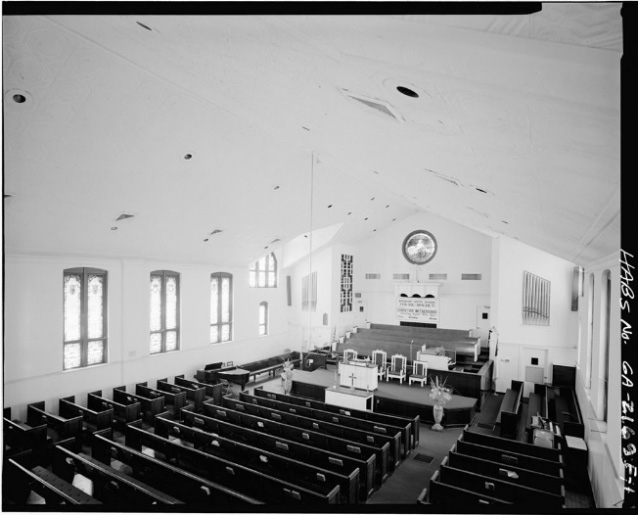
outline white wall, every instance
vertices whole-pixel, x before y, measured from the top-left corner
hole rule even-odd
[[[589,451],[589,472],[596,505],[600,508],[612,508],[622,499],[624,482],[624,470],[621,457],[621,422],[620,417],[621,395],[621,376],[620,297],[620,269],[618,253],[586,266],[583,296],[579,300],[579,312],[580,334],[576,389],[585,424],[585,437]],[[602,351],[603,343],[601,323],[603,274],[605,270],[611,271],[611,300],[608,401],[607,422],[603,421],[602,402],[604,387],[604,373],[602,361]],[[588,325],[590,274],[594,275],[593,337],[592,354],[592,382],[587,382],[586,373],[588,355],[587,340],[590,329]]]
[[[354,270],[355,292],[360,292],[368,313],[368,322],[398,324],[395,306],[395,281],[392,274],[410,273],[410,281],[426,282],[430,273],[447,273],[447,280],[441,281],[439,305],[440,311],[439,327],[470,330],[476,327],[477,307],[490,306],[491,268],[491,238],[450,221],[425,213],[419,213],[402,220],[355,246],[355,263]],[[411,232],[418,229],[426,230],[434,235],[438,244],[438,250],[435,256],[429,263],[417,267],[406,261],[401,251],[404,238]],[[483,278],[479,281],[461,280],[461,273],[479,273]],[[381,273],[381,280],[365,280],[365,273]]]
[[[572,263],[506,237],[494,238],[492,249],[492,304],[491,308],[492,324],[498,331],[498,356],[495,361],[496,391],[503,392],[508,388],[511,380],[524,378],[525,366],[530,365],[524,358],[529,355],[529,349],[537,349],[540,355],[547,350],[546,376],[544,381],[551,382],[552,363],[575,366],[577,357],[578,313],[571,310],[572,275],[574,264]],[[533,273],[551,282],[550,309],[550,326],[525,325],[522,322],[522,291],[524,270]],[[529,393],[526,389],[525,396]]]
[[[54,256],[19,256],[7,255],[5,259],[4,350],[4,403],[19,418],[26,413],[26,404],[44,399],[48,410],[57,412],[57,399],[74,394],[78,403],[84,404],[88,392],[103,388],[106,396],[110,397],[112,387],[126,385],[130,392],[136,382],[148,381],[153,387],[155,379],[182,374],[192,378],[197,368],[214,361],[232,361],[239,364],[280,353],[290,346],[288,329],[285,279],[280,273],[278,289],[248,288],[248,268],[222,269],[216,266],[123,259],[65,258]],[[108,271],[108,363],[78,370],[63,371],[63,302],[62,289],[64,268],[81,267],[103,268]],[[181,346],[180,351],[151,356],[149,352],[149,273],[157,269],[169,269],[181,273]],[[209,345],[209,273],[226,270],[234,275],[234,325],[232,342]],[[258,337],[258,305],[264,300],[269,302],[270,319],[269,336]]]

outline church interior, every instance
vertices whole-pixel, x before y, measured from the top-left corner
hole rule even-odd
[[[141,512],[165,505],[193,511],[312,510],[374,510],[387,503],[419,512],[560,510],[622,507],[627,495],[621,413],[621,274],[620,140],[623,19],[620,3],[537,3],[528,10],[439,15],[418,12],[249,14],[216,12],[14,13],[3,5],[3,403],[3,510],[86,507]]]

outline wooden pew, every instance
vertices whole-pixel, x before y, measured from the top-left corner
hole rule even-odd
[[[211,385],[211,384],[185,379],[184,375],[177,375],[174,379],[175,384],[177,385],[189,387],[194,389],[196,388],[205,390],[205,394],[209,399],[205,402],[211,402],[217,405],[221,405],[222,401],[222,384],[217,384]]]
[[[117,470],[81,452],[75,453],[61,445],[56,445],[54,452],[52,472],[68,482],[72,482],[75,474],[80,474],[93,482],[93,496],[107,506],[130,509],[148,507],[152,505],[170,505],[183,504],[183,502]]]
[[[118,428],[122,429],[127,423],[132,422],[141,418],[141,404],[139,401],[128,404],[124,404],[106,398],[102,396],[102,390],[89,393],[87,397],[87,408],[97,411],[113,408],[113,414],[114,422]]]
[[[314,464],[301,462],[291,457],[270,452],[265,449],[240,442],[218,435],[213,435],[205,431],[159,416],[155,420],[155,429],[154,433],[167,439],[172,436],[193,445],[197,449],[265,473],[318,492],[330,493],[336,484],[340,490],[340,503],[357,503],[359,490],[358,475],[346,475],[318,467]]]
[[[182,413],[185,425],[196,428],[257,447],[307,463],[312,463],[319,467],[327,469],[352,478],[359,486],[359,499],[364,502],[370,496],[374,489],[373,477],[367,477],[367,462],[354,458],[272,435],[196,413],[184,409]]]
[[[126,386],[122,386],[113,388],[113,401],[127,405],[137,402],[141,404],[141,411],[143,420],[152,422],[157,415],[166,411],[165,406],[166,402],[164,396],[152,398],[145,397],[140,395],[126,392]]]
[[[283,401],[292,404],[310,407],[331,412],[380,423],[399,428],[405,434],[404,438],[411,442],[411,448],[415,448],[419,444],[420,430],[420,416],[410,417],[406,417],[378,412],[349,409],[323,402],[319,400],[304,398],[277,392],[265,391],[261,385],[260,387],[255,387],[253,391],[254,395]]]
[[[503,511],[513,504],[513,503],[494,497],[443,482],[441,478],[440,470],[436,470],[429,483],[429,490],[421,493],[418,499],[421,499],[427,494],[429,504],[439,506],[443,506],[450,509],[449,511],[457,510],[461,513],[466,510],[473,507],[480,507],[484,509],[487,506],[493,506],[498,508],[499,512]]]
[[[447,463],[452,467],[480,474],[497,479],[525,486],[529,486],[564,497],[565,493],[563,471],[560,469],[560,476],[553,476],[510,465],[506,465],[465,454],[457,453],[454,445],[447,457]]]
[[[64,398],[59,399],[59,415],[64,418],[73,418],[81,415],[83,418],[83,427],[82,431],[85,442],[95,431],[113,426],[113,418],[114,412],[112,408],[99,411],[93,410],[75,403],[75,396],[69,396]]]
[[[264,503],[254,498],[164,462],[113,440],[113,430],[107,429],[95,433],[92,444],[92,456],[107,465],[111,465],[113,459],[130,466],[133,476],[187,503],[191,507],[201,506],[203,511],[210,510],[210,506],[256,505]]]
[[[501,403],[495,423],[500,426],[500,436],[506,438],[515,439],[517,435],[517,428],[520,408],[522,399],[524,383],[521,381],[511,380],[511,388],[507,389],[503,399]]]
[[[339,499],[339,487],[335,486],[329,493],[320,493],[271,476],[225,459],[185,446],[149,432],[137,427],[138,423],[132,423],[127,426],[126,437],[126,446],[139,450],[144,446],[160,453],[165,461],[172,463],[176,463],[179,467],[205,477],[268,503],[294,503],[329,504],[337,503]]]
[[[460,453],[465,454],[500,463],[506,466],[514,466],[549,475],[560,477],[564,467],[563,463],[540,458],[479,444],[470,443],[460,439],[456,443],[456,450]]]
[[[360,460],[365,463],[365,473],[362,473],[362,480],[368,484],[368,478],[372,478],[377,486],[382,484],[382,475],[376,472],[377,466],[377,454],[376,449],[367,445],[354,444],[349,440],[324,434],[319,432],[306,430],[279,422],[221,407],[204,404],[204,413],[212,418],[252,429],[257,431],[323,449]]]
[[[26,453],[32,453],[44,459],[46,454],[47,446],[51,439],[47,433],[47,425],[40,420],[36,420],[34,425],[17,420],[11,420],[11,408],[5,408],[3,420],[3,433],[4,457],[17,457]]]
[[[513,452],[560,463],[562,463],[562,458],[560,444],[555,448],[548,448],[500,437],[485,434],[472,431],[466,426],[460,438],[467,442],[493,447],[501,450]]]
[[[464,489],[481,493],[510,502],[516,505],[522,505],[529,508],[558,509],[565,508],[565,497],[533,488],[516,484],[476,473],[454,468],[447,465],[447,456],[443,461],[439,469],[441,482],[457,486]]]
[[[157,381],[157,389],[161,391],[173,393],[178,393],[182,392],[186,393],[186,399],[192,402],[194,411],[198,412],[202,412],[202,406],[206,396],[206,390],[203,388],[194,388],[191,386],[187,386],[169,383],[167,378],[163,379]]]
[[[584,438],[584,426],[577,399],[574,388],[562,386],[558,388],[554,388],[553,403],[554,407],[553,412],[553,421],[559,425],[564,436],[573,436],[579,438]],[[555,394],[558,389],[558,395]]]
[[[31,426],[39,426],[46,423],[47,429],[47,434],[53,444],[71,439],[74,442],[73,449],[80,450],[83,422],[83,416],[81,415],[74,417],[68,419],[45,411],[45,401],[32,403],[27,406],[27,424]]]
[[[395,470],[395,460],[390,458],[390,442],[387,437],[345,427],[282,411],[264,407],[229,398],[224,398],[223,406],[237,411],[252,414],[263,418],[272,420],[303,429],[308,429],[332,436],[336,436],[357,444],[364,444],[374,448],[377,459],[377,471],[380,476],[381,481],[385,481],[389,474],[389,469]]]
[[[165,405],[169,413],[176,418],[180,417],[181,409],[187,406],[187,393],[181,391],[176,393],[172,392],[164,391],[154,388],[148,386],[147,382],[144,382],[135,384],[135,394],[151,399],[164,397],[165,401]]]
[[[315,408],[291,404],[286,402],[261,396],[251,395],[245,392],[241,392],[239,398],[242,401],[260,405],[274,409],[279,410],[330,423],[361,430],[370,433],[388,436],[390,438],[389,443],[391,444],[390,455],[395,461],[395,468],[399,465],[401,458],[405,458],[409,452],[409,440],[402,441],[402,433],[396,427],[388,426],[384,424],[371,422],[345,415],[341,415]]]
[[[3,475],[3,495],[12,500],[20,507],[24,507],[27,500],[32,491],[43,497],[46,505],[92,505],[101,504],[98,500],[39,465],[32,468],[26,466],[13,459],[7,459],[5,463],[5,469]]]

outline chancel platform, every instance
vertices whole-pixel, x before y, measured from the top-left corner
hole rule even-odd
[[[374,393],[374,406],[373,411],[383,412],[392,414],[412,416],[420,415],[422,421],[434,424],[433,409],[434,402],[429,396],[430,390],[429,386],[424,387],[393,382],[380,381],[377,389]],[[338,378],[335,370],[318,369],[311,372],[295,370],[293,379],[292,394],[319,400],[326,402],[326,389],[336,385]],[[451,400],[446,404],[443,425],[454,426],[460,426],[470,423],[475,415],[477,399],[458,395],[453,395]],[[264,390],[280,391],[281,386],[277,382],[264,384]]]

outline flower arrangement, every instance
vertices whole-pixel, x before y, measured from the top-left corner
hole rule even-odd
[[[452,397],[452,391],[450,387],[446,386],[446,381],[444,380],[442,381],[440,377],[436,376],[433,382],[432,381],[429,397],[434,400],[436,404],[444,406]]]
[[[281,376],[284,381],[289,380],[287,381],[292,380],[293,376],[293,370],[294,366],[292,362],[288,359],[285,360],[283,367],[283,371],[281,372]]]

